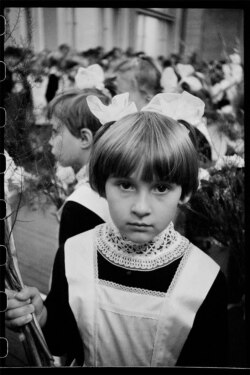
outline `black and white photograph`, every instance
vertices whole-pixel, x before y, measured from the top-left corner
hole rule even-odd
[[[244,45],[245,9],[239,5],[211,7],[204,6],[176,7],[170,1],[170,8],[108,7],[75,6],[68,1],[59,6],[28,1],[26,5],[19,7],[6,0],[3,8],[4,32],[1,36],[5,77],[0,83],[4,145],[1,151],[5,158],[4,193],[1,198],[5,200],[4,232],[0,247],[6,249],[6,263],[0,267],[4,274],[3,291],[6,297],[4,320],[8,351],[1,358],[0,372],[5,368],[72,368],[76,367],[121,368],[246,369],[250,366],[247,339],[245,220],[245,194]]]

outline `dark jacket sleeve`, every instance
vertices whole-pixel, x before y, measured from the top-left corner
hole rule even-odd
[[[227,367],[227,361],[228,344],[227,333],[227,293],[225,275],[220,271],[203,303],[199,309],[196,315],[193,326],[181,352],[176,365],[179,366],[190,366],[213,367]]]
[[[59,85],[59,77],[54,74],[50,74],[49,76],[48,83],[45,95],[45,97],[48,103],[54,98],[58,89]]]
[[[99,216],[92,211],[78,203],[73,201],[67,201],[64,206],[62,212],[60,223],[59,234],[59,245],[64,244],[67,239],[75,235],[92,229],[96,226],[104,222]]]
[[[68,297],[68,285],[65,273],[64,247],[60,247],[56,254],[53,267],[51,288],[45,302],[48,312],[46,325],[43,328],[43,332],[47,343],[52,354],[56,356],[61,356],[65,355],[70,359],[79,358],[83,355],[82,342],[74,316],[69,304]]]

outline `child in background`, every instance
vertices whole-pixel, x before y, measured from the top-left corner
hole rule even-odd
[[[48,80],[47,87],[45,93],[45,97],[48,104],[55,96],[59,88],[60,81],[62,76],[62,71],[60,66],[60,62],[59,57],[52,53],[48,58],[49,71],[48,76]]]
[[[137,114],[134,104],[129,102],[126,94],[116,96],[109,107],[103,105],[98,98],[91,96],[86,99],[91,109],[104,125],[96,135],[89,164],[90,186],[108,201],[112,222],[99,225],[94,229],[71,238],[59,249],[55,259],[51,291],[44,305],[36,288],[27,287],[17,294],[8,290],[8,309],[6,313],[6,326],[14,328],[31,321],[31,313],[35,311],[53,355],[61,355],[71,350],[75,350],[75,358],[84,357],[84,366],[119,367],[197,366],[225,366],[227,303],[224,277],[219,267],[213,260],[176,231],[172,223],[179,205],[185,204],[198,187],[198,168],[197,153],[191,138],[191,127],[179,123],[177,119],[195,121],[203,115],[204,105],[199,99],[187,94],[159,94]]]
[[[93,88],[82,90],[73,90],[56,96],[50,104],[48,110],[48,117],[52,125],[52,135],[49,142],[52,147],[52,153],[61,166],[66,167],[72,167],[76,175],[77,182],[74,192],[67,198],[65,203],[59,211],[60,222],[59,233],[59,244],[64,243],[69,237],[90,229],[107,220],[109,216],[107,202],[92,190],[89,185],[88,178],[88,164],[94,136],[95,132],[100,128],[101,124],[97,118],[90,111],[86,101],[86,97],[91,94],[96,95],[105,104],[109,103],[109,98],[99,90]]]
[[[99,64],[94,64],[87,67],[88,68],[80,67],[79,67],[75,77],[75,82],[76,88],[80,89],[84,89],[94,87],[102,91],[105,89],[104,83],[105,77],[104,72],[102,68]]]
[[[156,66],[151,58],[146,56],[144,57],[133,57],[127,59],[117,66],[114,72],[117,78],[116,79],[117,94],[129,92],[129,96],[131,101],[135,103],[139,111],[143,107],[151,100],[153,96],[162,91],[162,89],[160,85],[161,73]]]

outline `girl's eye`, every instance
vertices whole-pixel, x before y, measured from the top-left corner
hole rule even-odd
[[[133,187],[131,183],[127,182],[120,182],[119,185],[119,187],[122,189],[120,190],[131,191],[133,190]]]
[[[153,191],[157,193],[165,193],[169,191],[169,186],[165,184],[158,184],[154,186]]]

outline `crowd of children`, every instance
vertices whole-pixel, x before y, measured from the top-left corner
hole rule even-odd
[[[45,75],[47,82],[43,87],[43,106],[36,119],[46,110],[46,123],[50,124],[52,132],[49,142],[54,159],[63,167],[71,167],[77,181],[72,194],[68,196],[60,211],[59,247],[54,262],[49,293],[44,303],[37,288],[28,286],[18,293],[7,289],[8,305],[6,313],[6,326],[11,329],[17,329],[30,321],[35,313],[52,354],[66,357],[66,364],[96,367],[227,366],[227,294],[225,278],[217,263],[176,230],[175,225],[180,207],[188,202],[199,186],[198,169],[201,164],[213,161],[213,143],[206,119],[211,109],[217,110],[229,105],[232,116],[237,116],[239,109],[232,91],[241,84],[243,72],[239,68],[239,61],[232,60],[224,71],[219,88],[207,82],[204,71],[199,73],[192,64],[182,64],[174,54],[169,61],[163,59],[156,61],[141,52],[136,54],[116,49],[105,55],[101,48],[72,57],[69,48],[63,44],[55,54],[49,54],[50,69]],[[34,68],[41,63],[35,57],[26,82],[34,83],[39,75]],[[5,95],[6,102],[11,97],[16,81]]]
[[[114,48],[107,53],[100,47],[81,52],[73,51],[67,44],[61,44],[56,51],[45,51],[35,54],[17,47],[7,47],[5,51],[5,57],[7,69],[7,75],[5,95],[6,108],[13,106],[13,94],[17,103],[14,117],[19,118],[21,123],[33,123],[40,125],[48,122],[47,113],[48,104],[58,94],[76,88],[80,89],[93,87],[101,90],[110,98],[119,93],[128,92],[139,109],[144,105],[156,94],[162,92],[180,93],[186,91],[202,99],[206,104],[205,115],[196,129],[200,144],[204,150],[200,152],[210,161],[215,161],[220,157],[236,148],[238,153],[243,153],[243,141],[239,147],[230,136],[230,130],[226,132],[217,124],[225,122],[223,117],[233,117],[235,124],[244,115],[244,107],[243,68],[240,56],[236,51],[223,61],[199,62],[181,59],[177,54],[172,54],[168,57],[159,56],[156,60],[140,51],[135,53],[130,49],[123,51],[119,48]],[[21,124],[14,130],[14,123],[6,144],[10,143],[9,147],[14,149],[13,141],[9,140],[20,131],[19,138],[24,137],[25,132]],[[20,107],[25,109],[25,114],[20,112]],[[213,120],[214,114],[218,115],[217,120]],[[9,149],[10,155],[15,152]]]

